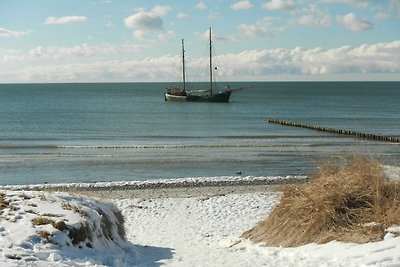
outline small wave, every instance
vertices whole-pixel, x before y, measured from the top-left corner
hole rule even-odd
[[[148,145],[74,145],[58,146],[58,148],[63,149],[74,149],[78,150],[80,149],[84,150],[85,149],[89,150],[90,149],[94,150],[99,149],[162,149],[185,148],[233,148],[237,147],[242,148],[249,148],[253,147],[255,148],[260,147],[258,148],[267,147],[308,147],[319,146],[320,144],[256,144],[246,143],[244,144],[170,144]],[[321,146],[327,145],[322,143]]]
[[[131,155],[103,154],[65,154],[61,153],[51,154],[45,154],[37,153],[39,154],[34,154],[14,155],[0,155],[0,159],[45,159],[66,158],[116,158],[131,157]]]
[[[0,144],[0,149],[56,149],[60,147],[56,145],[3,145],[1,146]]]

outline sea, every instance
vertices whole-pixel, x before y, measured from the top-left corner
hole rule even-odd
[[[304,124],[355,131],[377,135],[400,137],[400,82],[246,82],[229,84],[232,88],[238,86],[252,86],[252,88],[232,94],[230,103],[177,103],[164,101],[164,88],[171,84],[165,83],[59,83],[37,84],[0,84],[0,185],[19,185],[53,183],[84,183],[145,180],[235,176],[252,177],[312,176],[324,162],[361,154],[376,158],[385,165],[400,166],[400,144],[360,139],[354,136],[346,136],[269,123],[268,118],[292,121]]]

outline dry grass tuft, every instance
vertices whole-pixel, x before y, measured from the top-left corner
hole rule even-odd
[[[39,216],[48,217],[64,217],[64,215],[63,214],[59,214],[47,213],[43,213]]]
[[[1,192],[0,193],[0,210],[3,209],[8,208],[9,206],[9,201],[6,201],[5,198],[6,197],[5,193]]]
[[[39,231],[37,232],[38,236],[39,236],[44,239],[48,239],[47,240],[51,237],[53,236],[50,232],[46,231]]]
[[[400,181],[389,181],[385,175],[380,164],[373,160],[362,156],[355,156],[352,160],[342,165],[332,164],[322,166],[319,174],[311,179],[309,183],[289,186],[284,189],[281,201],[269,216],[254,228],[246,232],[241,236],[256,242],[265,242],[269,245],[290,247],[303,245],[309,243],[324,243],[334,240],[362,243],[381,240],[385,234],[384,230],[393,225],[400,225]]]
[[[70,204],[66,202],[63,202],[62,204],[62,208],[65,210],[71,210],[76,213],[78,213],[83,217],[87,217],[89,216],[87,211],[85,210],[81,207],[75,206]]]
[[[91,227],[88,222],[81,222],[81,223],[80,227],[76,228],[72,227],[69,227],[69,231],[68,235],[71,240],[73,245],[78,245],[82,242],[83,242],[87,240],[91,240],[92,238],[93,232]]]
[[[51,224],[55,223],[54,221],[48,218],[44,217],[37,217],[33,219],[32,220],[32,224],[36,226],[47,225],[47,224]]]
[[[69,229],[67,223],[66,225],[65,221],[59,221],[52,223],[52,226],[57,229],[61,231],[65,231]]]

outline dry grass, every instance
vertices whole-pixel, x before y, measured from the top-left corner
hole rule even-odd
[[[32,224],[36,226],[47,225],[47,224],[51,224],[55,223],[54,221],[48,218],[44,217],[37,217],[33,219],[32,220]]]
[[[48,217],[64,217],[64,215],[63,214],[59,214],[47,213],[43,213],[39,216]]]
[[[81,222],[80,227],[76,228],[72,227],[68,227],[69,231],[68,235],[71,240],[73,245],[78,245],[82,242],[92,239],[93,231],[89,223],[87,222]]]
[[[82,208],[82,207],[75,206],[70,204],[66,202],[63,202],[62,204],[62,208],[65,210],[70,210],[76,213],[78,213],[83,217],[87,217],[89,216],[87,211],[83,209]]]
[[[321,167],[320,173],[306,184],[289,186],[284,189],[281,201],[269,216],[254,228],[246,232],[241,236],[256,242],[265,242],[269,245],[289,247],[303,245],[309,243],[324,243],[334,240],[362,243],[381,240],[385,233],[385,229],[393,225],[400,225],[400,182],[389,181],[384,174],[382,167],[375,161],[362,156],[356,156],[345,164],[330,164]]]
[[[9,205],[9,201],[6,201],[5,198],[6,197],[5,193],[1,192],[0,193],[0,209],[4,209],[8,207]]]

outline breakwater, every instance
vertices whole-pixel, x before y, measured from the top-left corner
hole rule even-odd
[[[396,137],[388,136],[384,136],[378,135],[359,132],[350,130],[338,129],[333,128],[316,126],[303,124],[291,121],[281,120],[270,118],[269,117],[268,122],[271,123],[301,128],[305,128],[317,131],[327,132],[336,134],[348,136],[354,136],[358,138],[363,139],[381,141],[395,143],[400,143],[400,138]]]

